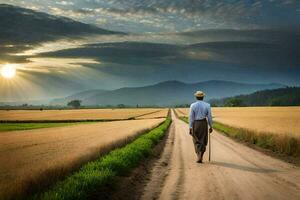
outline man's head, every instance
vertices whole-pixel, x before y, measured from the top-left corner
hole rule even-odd
[[[203,100],[205,98],[203,97],[196,97],[197,100]]]
[[[201,91],[198,91],[194,93],[194,97],[195,96],[197,100],[203,100],[205,95],[205,93]]]

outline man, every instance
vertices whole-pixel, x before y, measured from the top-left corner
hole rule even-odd
[[[190,108],[189,121],[190,135],[192,135],[196,154],[197,154],[198,159],[197,160],[198,163],[202,163],[203,156],[206,149],[206,146],[208,142],[208,130],[210,134],[213,131],[212,126],[212,120],[211,109],[210,104],[203,101],[205,94],[205,93],[201,91],[198,91],[194,94],[197,100],[196,102],[191,104]],[[208,128],[208,124],[209,126],[209,131]]]

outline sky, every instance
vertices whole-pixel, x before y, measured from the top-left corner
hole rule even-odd
[[[14,0],[1,0],[0,3],[8,3],[56,15],[66,16],[87,23],[91,23],[107,29],[128,32],[140,33],[151,32],[172,32],[215,28],[220,29],[235,29],[277,27],[284,27],[299,26],[300,14],[300,0],[125,0],[69,0],[65,1],[45,0],[28,0],[24,1]]]
[[[15,25],[21,23],[18,17],[8,19],[5,14],[0,15],[0,25],[7,28],[0,30],[0,41],[4,41],[0,53],[0,68],[9,65],[16,69],[16,74],[14,78],[0,77],[0,101],[9,101],[63,97],[78,91],[93,89],[113,89],[124,87],[142,86],[168,80],[179,80],[185,82],[197,82],[209,80],[225,80],[252,83],[280,83],[288,85],[300,85],[300,59],[298,53],[300,49],[300,0],[162,0],[76,0],[62,1],[30,0],[25,1],[9,0],[0,0],[0,4],[4,3],[45,13],[58,17],[67,17],[80,22],[91,24],[103,29],[121,32],[120,34],[103,34],[95,33],[76,36],[80,29],[72,29],[72,34],[65,32],[62,38],[56,31],[49,38],[50,22],[49,30],[36,24],[25,27]],[[34,15],[36,19],[46,18],[41,15]],[[12,38],[12,34],[17,34],[16,38]],[[23,14],[30,15],[23,10]],[[64,31],[65,26],[59,28]]]

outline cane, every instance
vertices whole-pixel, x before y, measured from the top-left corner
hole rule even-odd
[[[211,160],[211,135],[210,137],[211,133],[209,133],[209,163]]]

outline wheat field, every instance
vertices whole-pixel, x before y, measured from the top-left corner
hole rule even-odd
[[[48,120],[94,120],[101,119],[106,120],[127,119],[142,116],[142,115],[154,113],[159,111],[162,109],[144,108],[138,109],[90,109],[56,110],[42,110],[44,111],[36,110],[0,110],[0,121],[9,121],[24,120],[22,121],[31,120],[35,120],[39,121]]]
[[[54,177],[59,176],[62,172],[67,171],[89,160],[108,148],[138,134],[143,131],[154,128],[166,119],[162,118],[161,119],[129,120],[109,122],[102,122],[90,124],[52,128],[30,130],[10,132],[2,132],[0,135],[0,194],[6,192],[13,190],[17,191],[29,189],[31,183],[38,182],[40,178]]]
[[[176,114],[180,117],[188,117],[189,113],[189,108],[176,108],[175,110]]]
[[[168,114],[169,109],[166,108],[164,109],[159,110],[156,112],[144,115],[141,116],[136,118],[137,119],[144,119],[159,118],[166,118]]]
[[[295,136],[300,137],[300,109],[299,105],[294,107],[216,107],[212,108],[213,120],[238,128],[243,128],[255,131],[256,132],[264,132],[276,134],[286,134]],[[175,110],[179,116],[188,116],[189,110],[188,108],[180,108]]]

